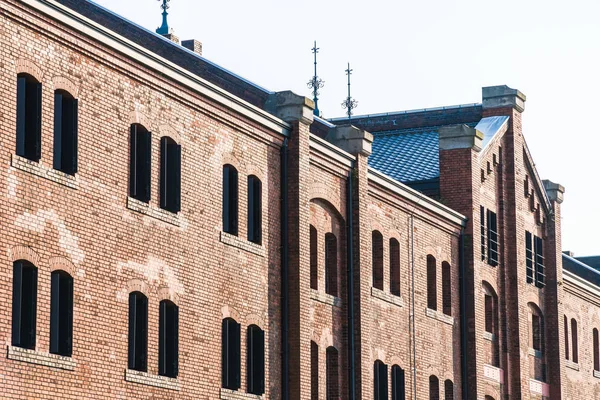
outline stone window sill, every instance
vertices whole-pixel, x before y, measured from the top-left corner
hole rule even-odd
[[[593,376],[596,378],[599,378],[600,380],[600,371],[598,371],[594,370],[593,372]]]
[[[260,256],[265,258],[266,251],[264,246],[242,239],[237,236],[221,231],[220,234],[220,241],[225,244]]]
[[[171,390],[180,391],[180,386],[178,378],[171,378],[157,375],[153,375],[146,372],[139,371],[127,369],[125,371],[125,381],[132,382],[144,385],[166,389]]]
[[[541,351],[530,348],[529,347],[529,352],[528,350],[529,355],[530,355],[536,358],[541,359],[542,357],[542,353]]]
[[[7,348],[7,358],[13,360],[50,367],[53,368],[73,371],[76,367],[76,361],[71,358],[53,354],[41,352],[35,350],[25,349],[9,345]]]
[[[128,196],[127,201],[127,208],[131,210],[148,216],[159,220],[166,223],[179,227],[181,223],[180,220],[180,214],[161,209],[144,202]]]
[[[48,167],[39,162],[29,160],[16,154],[12,154],[11,165],[14,168],[54,182],[73,189],[79,189],[79,183],[78,174],[70,175]]]
[[[426,315],[431,318],[436,319],[446,324],[453,326],[454,324],[454,318],[445,314],[442,313],[442,312],[427,308],[426,311]]]
[[[530,378],[530,392],[533,393],[541,395],[545,397],[549,396],[549,387],[546,383]]]
[[[485,364],[483,366],[484,373],[484,377],[489,380],[494,381],[492,382],[503,384],[503,370],[497,367],[491,365]]]
[[[483,335],[483,339],[488,341],[492,341],[492,343],[495,339],[495,335],[494,334],[490,332],[484,331]]]
[[[310,298],[315,301],[316,301],[329,305],[336,307],[341,307],[342,302],[340,298],[335,296],[330,295],[326,293],[320,292],[316,290],[311,288]]]
[[[570,369],[577,371],[581,370],[580,369],[579,364],[574,362],[570,360],[565,360],[565,366]]]
[[[403,307],[404,306],[403,302],[403,298],[401,296],[397,296],[390,293],[387,293],[377,288],[373,287],[371,289],[371,293],[372,297],[376,298],[383,301],[399,307]]]
[[[264,398],[264,395],[257,395],[238,391],[222,388],[220,390],[220,399],[225,400],[246,400],[250,399],[255,400],[259,400]]]

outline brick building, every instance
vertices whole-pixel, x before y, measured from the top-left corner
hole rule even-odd
[[[314,102],[291,92],[270,92],[204,59],[200,42],[156,35],[94,4],[79,0],[0,0],[0,80],[4,101],[0,108],[0,149],[3,234],[0,255],[0,335],[8,349],[0,363],[0,398],[57,399],[486,399],[598,399],[598,274],[584,261],[561,254],[560,208],[564,187],[539,178],[520,126],[526,96],[505,86],[483,88],[481,104],[326,120],[314,116]],[[562,260],[570,262],[563,279]]]

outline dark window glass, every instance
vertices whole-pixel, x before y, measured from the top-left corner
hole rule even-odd
[[[317,231],[315,227],[311,225],[310,228],[310,287],[315,290],[318,290],[318,240]]]
[[[327,400],[339,400],[339,358],[337,349],[333,347],[328,347],[326,351],[326,395]]]
[[[405,375],[404,370],[397,365],[393,365],[391,374],[392,384],[392,400],[405,400]]]
[[[326,260],[325,269],[326,277],[325,281],[326,285],[326,293],[334,296],[338,296],[338,276],[337,239],[332,233],[327,233],[325,236],[325,262]]]
[[[565,314],[564,319],[564,326],[565,354],[565,359],[568,360],[570,359],[569,342],[568,324],[568,320]]]
[[[315,342],[311,341],[311,400],[319,400],[319,363],[318,346]]]
[[[593,331],[593,354],[594,370],[596,371],[600,371],[600,351],[599,338],[599,334],[598,329],[594,328]]]
[[[453,382],[450,380],[446,380],[445,383],[445,400],[453,400],[454,398],[454,393]]]
[[[262,244],[262,182],[255,176],[248,176],[248,240],[253,243]]]
[[[36,322],[37,300],[37,268],[32,264],[23,260],[13,262],[13,295],[12,318],[12,345],[18,347],[29,349],[35,349],[36,341]]]
[[[429,400],[439,400],[439,379],[435,376],[431,375],[429,379]]]
[[[451,266],[446,262],[442,262],[442,289],[443,299],[442,297],[443,305],[443,313],[450,316],[452,315],[452,287],[451,270]]]
[[[53,168],[68,174],[72,175],[77,172],[78,156],[78,100],[73,98],[70,94],[61,90],[55,91],[54,112],[54,147]]]
[[[175,378],[178,374],[178,355],[179,351],[178,346],[178,333],[179,319],[178,306],[167,300],[162,300],[159,305],[159,375]]]
[[[225,165],[223,168],[223,228],[224,232],[234,235],[238,235],[238,172],[232,165]]]
[[[536,286],[540,288],[545,287],[545,276],[544,259],[543,244],[543,240],[536,236],[534,244],[535,244],[534,248],[535,254],[535,272]]]
[[[487,223],[488,243],[488,264],[494,266],[498,266],[498,244],[497,221],[497,214],[491,211],[489,209],[487,213],[488,219]]]
[[[130,128],[130,180],[129,184],[131,197],[146,203],[150,201],[151,193],[151,133],[146,130],[143,126],[134,123]]]
[[[533,240],[533,236],[530,232],[526,232],[526,271],[527,283],[534,283],[534,263]]]
[[[17,127],[16,154],[32,161],[39,161],[41,157],[41,114],[42,92],[42,85],[36,79],[29,75],[23,74],[19,74],[17,80]]]
[[[51,303],[50,326],[50,353],[56,354],[69,357],[72,355],[73,329],[73,278],[67,273],[63,271],[54,271],[51,275]]]
[[[383,238],[382,234],[378,231],[372,231],[372,249],[373,287],[382,290],[384,289],[383,254]]]
[[[223,320],[222,325],[222,387],[227,389],[238,390],[241,384],[240,369],[241,361],[240,338],[240,325],[235,320],[228,318]]]
[[[160,172],[160,207],[168,211],[176,213],[180,211],[181,207],[181,146],[172,139],[168,137],[162,137],[160,144],[160,155],[161,159]]]
[[[572,360],[574,363],[578,363],[578,335],[577,322],[575,319],[571,319],[571,324],[572,346]]]
[[[132,292],[129,296],[129,326],[128,355],[128,368],[134,370],[143,371],[147,371],[147,332],[148,310],[148,301],[146,296],[139,292]]]
[[[387,369],[387,365],[377,359],[374,364],[374,400],[388,400],[388,392]]]
[[[542,321],[541,316],[533,314],[532,317],[532,348],[537,351],[542,351],[542,334],[543,336],[542,327]]]
[[[482,261],[485,261],[487,256],[487,246],[486,229],[485,220],[486,216],[485,209],[482,205],[480,208],[480,225],[481,247],[481,257]]]
[[[262,395],[265,391],[265,356],[264,333],[257,325],[251,325],[247,331],[247,392],[256,395]]]
[[[433,310],[437,310],[437,274],[436,259],[431,255],[427,255],[427,300],[428,308]]]
[[[392,238],[389,243],[390,247],[390,293],[393,295],[400,296],[400,246],[398,240]]]

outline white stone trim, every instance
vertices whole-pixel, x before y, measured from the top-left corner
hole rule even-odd
[[[225,400],[259,400],[264,399],[264,395],[256,395],[239,391],[229,390],[231,389],[220,388],[220,399]]]
[[[266,250],[264,246],[242,239],[238,236],[222,231],[220,233],[220,241],[225,244],[258,255],[262,257],[266,257]]]
[[[178,391],[180,390],[180,384],[178,378],[171,378],[157,375],[153,375],[146,372],[139,371],[135,370],[127,369],[125,371],[125,381],[150,386],[171,390]]]
[[[404,305],[402,296],[397,296],[390,293],[385,292],[377,288],[373,287],[371,289],[371,295],[375,298],[396,306],[401,307],[405,306]]]
[[[7,347],[7,359],[45,366],[53,368],[67,370],[71,371],[75,370],[77,363],[72,358],[38,351],[36,350],[26,349],[9,345]]]
[[[341,307],[342,302],[341,298],[322,292],[316,290],[311,288],[310,291],[310,296],[311,300],[317,301],[322,303],[336,307]]]
[[[79,183],[78,174],[70,175],[53,169],[46,166],[40,162],[33,161],[15,154],[12,154],[11,159],[11,166],[15,169],[30,173],[34,175],[54,182],[73,189],[79,189]]]
[[[127,208],[131,210],[148,216],[170,224],[178,227],[181,225],[180,218],[180,213],[175,213],[165,210],[156,207],[152,205],[128,196],[127,201]]]
[[[446,324],[454,326],[454,318],[445,314],[442,312],[427,308],[426,311],[426,316],[440,321]]]
[[[565,366],[570,369],[577,371],[581,370],[580,369],[579,364],[574,362],[570,360],[565,360]]]

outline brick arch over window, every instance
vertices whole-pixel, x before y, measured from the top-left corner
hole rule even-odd
[[[13,247],[8,250],[8,256],[9,260],[13,262],[20,260],[25,260],[37,266],[41,265],[40,264],[40,258],[38,254],[30,247],[22,245],[18,245]]]
[[[245,174],[245,169],[244,169],[241,161],[232,153],[226,153],[224,154],[223,154],[220,168],[225,165],[230,165],[234,167],[240,174],[244,171]]]
[[[173,141],[180,145],[182,140],[179,131],[169,125],[163,124],[158,127],[157,134],[158,138],[167,137],[171,138]]]
[[[44,76],[41,68],[37,64],[32,61],[24,59],[18,59],[15,63],[15,71],[17,75],[22,73],[30,75],[35,78],[38,82],[42,82]]]
[[[63,257],[57,256],[58,257],[53,257],[49,259],[48,264],[52,273],[57,270],[61,270],[67,272],[70,276],[75,277],[76,270],[74,264],[69,260]]]
[[[180,301],[180,297],[178,293],[169,287],[165,286],[163,286],[158,289],[157,293],[158,295],[158,299],[156,300],[160,301],[166,300],[170,301],[176,305],[179,305]]]
[[[150,119],[143,113],[137,110],[130,112],[129,119],[129,124],[131,125],[135,124],[140,125],[150,132],[154,130]]]
[[[125,286],[128,293],[136,292],[140,292],[141,293],[147,297],[149,297],[149,289],[148,285],[144,282],[138,279],[132,279],[127,282]]]
[[[247,314],[244,319],[240,320],[240,322],[247,326],[254,325],[258,327],[262,330],[265,330],[266,326],[267,326],[262,318],[256,314]]]
[[[54,90],[63,90],[69,93],[74,98],[79,98],[79,88],[77,85],[67,78],[62,76],[57,76],[52,78],[52,83],[54,87]]]
[[[337,212],[341,216],[342,205],[341,198],[339,191],[332,189],[332,186],[323,183],[317,182],[313,182],[309,187],[309,198],[313,201],[317,199],[320,199],[330,204]]]
[[[225,304],[222,308],[222,318],[225,319],[230,318],[235,320],[236,321],[241,321],[241,318],[239,312],[233,308]]]

